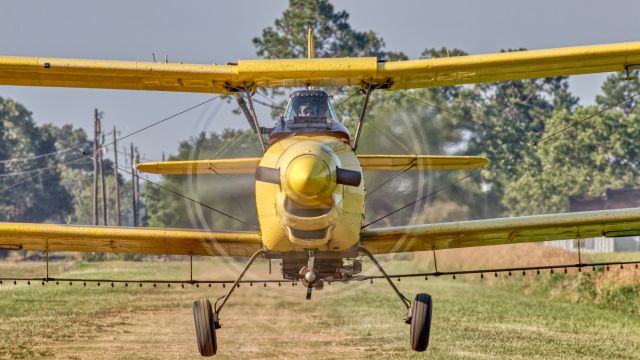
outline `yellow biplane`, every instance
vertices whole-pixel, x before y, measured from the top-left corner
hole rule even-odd
[[[363,229],[365,188],[362,178],[366,171],[473,169],[485,167],[489,162],[481,157],[463,156],[397,155],[359,155],[357,150],[370,94],[374,91],[431,87],[602,72],[630,71],[640,66],[640,42],[404,61],[379,61],[376,57],[354,58],[314,58],[311,50],[307,59],[278,59],[242,60],[224,65],[204,65],[45,58],[0,57],[0,85],[9,85],[213,93],[236,95],[239,104],[257,134],[264,153],[260,158],[163,162],[138,164],[139,171],[160,174],[254,174],[259,230],[242,232],[14,223],[0,223],[0,249],[137,253],[249,257],[248,262],[218,306],[212,307],[208,299],[197,300],[193,306],[198,346],[202,356],[212,356],[217,352],[216,329],[220,328],[219,313],[256,258],[281,259],[283,279],[302,282],[307,288],[307,298],[326,281],[348,280],[362,272],[361,255],[368,256],[386,279],[407,309],[411,349],[424,352],[428,345],[431,322],[432,302],[430,295],[421,292],[411,302],[396,287],[374,256],[382,254],[591,237],[640,235],[640,209],[613,210]],[[274,128],[260,128],[255,114],[245,103],[258,88],[296,88],[306,88],[292,92],[285,112]],[[313,87],[359,86],[365,95],[357,129],[353,137],[340,122],[326,93]],[[310,36],[309,49],[313,49]]]

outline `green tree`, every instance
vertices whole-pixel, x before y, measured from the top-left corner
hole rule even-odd
[[[339,57],[371,56],[389,60],[406,59],[406,54],[386,50],[384,40],[373,31],[358,31],[352,28],[349,22],[349,14],[345,11],[336,11],[333,5],[327,0],[290,0],[288,8],[283,12],[282,16],[274,21],[274,25],[263,29],[261,36],[252,39],[258,56],[277,59],[282,58],[307,58],[307,30],[310,26],[313,30],[315,56],[320,58]],[[349,127],[353,126],[359,112],[359,103],[354,101],[344,104],[339,111]],[[334,103],[339,103],[356,90],[346,87],[325,89],[334,99]],[[273,109],[271,116],[275,119],[282,115],[282,108],[286,103],[285,92],[275,90],[270,95],[279,103],[279,107]]]
[[[0,99],[0,221],[55,222],[62,222],[67,214],[72,211],[72,205],[71,196],[61,184],[60,179],[60,170],[57,165],[57,156],[55,142],[55,138],[45,129],[36,126],[29,111],[23,106],[10,99]]]
[[[534,144],[544,137],[547,122],[556,111],[573,112],[578,100],[569,92],[567,77],[557,77],[503,82],[477,85],[473,92],[465,92],[461,103],[473,120],[468,123],[471,136],[469,144],[469,152],[486,155],[491,162],[490,168],[481,175],[490,211],[487,216],[497,216],[508,210],[513,210],[502,201],[505,188],[522,177],[522,172],[541,172],[541,165]]]
[[[633,101],[629,101],[588,120],[583,121],[597,112],[628,97],[634,86],[623,80],[616,74],[608,78],[602,86],[603,94],[597,97],[598,105],[579,107],[572,113],[564,109],[557,110],[546,124],[545,131],[541,138],[547,138],[536,147],[534,155],[522,164],[518,177],[506,185],[503,202],[512,214],[524,214],[568,211],[568,197],[574,195],[600,196],[604,194],[607,188],[637,187],[640,183],[638,161],[640,146],[637,141],[637,135],[640,130],[640,116]],[[537,166],[528,166],[528,161],[535,161]]]
[[[375,56],[394,59],[407,57],[401,53],[389,52],[384,50],[385,45],[383,39],[379,37],[372,31],[355,31],[349,23],[349,14],[345,11],[336,11],[331,3],[327,0],[289,0],[289,6],[283,13],[281,17],[275,20],[274,25],[263,29],[262,36],[253,39],[258,55],[268,58],[303,58],[307,56],[307,28],[312,27],[314,34],[314,48],[316,57]]]

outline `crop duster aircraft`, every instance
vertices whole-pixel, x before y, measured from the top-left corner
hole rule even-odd
[[[363,229],[365,188],[362,178],[369,171],[467,169],[485,167],[489,161],[481,157],[463,156],[399,155],[362,155],[356,150],[366,116],[366,108],[371,91],[419,88],[589,73],[629,71],[640,66],[640,42],[416,60],[382,61],[374,57],[352,58],[313,58],[313,38],[309,36],[309,58],[242,60],[224,65],[208,65],[18,57],[0,57],[0,85],[91,88],[235,94],[252,127],[259,135],[264,152],[259,158],[162,162],[138,164],[138,170],[159,174],[255,174],[256,205],[259,223],[258,231],[207,231],[187,229],[139,228],[13,223],[0,223],[0,249],[168,254],[249,257],[246,266],[219,305],[214,307],[205,299],[195,301],[193,308],[199,352],[206,357],[217,352],[216,332],[220,327],[220,312],[247,270],[256,258],[282,259],[282,277],[308,285],[307,297],[325,281],[348,280],[362,271],[358,256],[367,255],[387,280],[406,308],[411,348],[422,352],[428,347],[433,299],[423,292],[410,301],[394,285],[374,256],[384,254],[603,236],[626,236],[640,233],[640,209],[612,210]],[[291,94],[287,109],[274,128],[261,129],[241,94],[248,95],[260,88],[306,88]],[[326,93],[313,87],[358,86],[366,94],[356,133],[352,135],[339,121]]]

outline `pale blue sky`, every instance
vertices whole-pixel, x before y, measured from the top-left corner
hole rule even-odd
[[[282,13],[288,2],[284,0],[185,1],[175,2],[145,1],[44,1],[3,0],[0,6],[0,55],[65,57],[151,61],[153,51],[159,59],[169,54],[169,60],[200,63],[223,63],[241,58],[255,58],[255,51],[250,40]],[[352,26],[360,31],[372,29],[385,39],[388,49],[403,51],[415,59],[424,48],[445,46],[461,48],[471,53],[497,52],[501,49],[523,47],[533,49],[640,40],[640,23],[637,19],[640,2],[628,1],[494,1],[439,1],[335,0],[333,5],[350,13]],[[92,124],[93,107],[105,111],[104,127],[110,128],[115,124],[124,134],[209,98],[208,94],[198,94],[47,88],[33,88],[0,86],[0,96],[13,98],[32,110],[37,123],[51,122],[57,124],[70,123],[87,128]],[[202,130],[212,130],[227,127],[246,127],[246,120],[230,113],[232,106],[212,104],[139,134],[133,138],[147,158],[159,159],[163,150],[168,153],[174,152],[178,142]],[[605,75],[589,75],[572,77],[573,91],[586,103],[591,103]],[[264,121],[268,111],[262,110]]]

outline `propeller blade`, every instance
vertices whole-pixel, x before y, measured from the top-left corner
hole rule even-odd
[[[336,175],[336,180],[338,184],[356,187],[360,185],[362,179],[362,175],[360,172],[356,171],[339,168],[337,168]]]
[[[307,300],[311,300],[312,291],[314,286],[310,283],[307,288],[306,299]]]
[[[269,168],[267,167],[257,166],[255,176],[256,180],[275,184],[280,185],[280,169]]]

